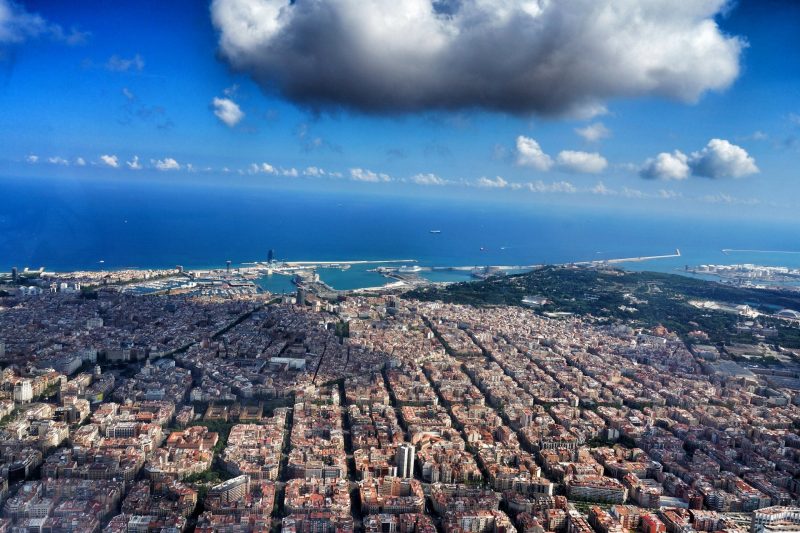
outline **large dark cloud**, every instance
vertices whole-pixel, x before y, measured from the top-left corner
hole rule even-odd
[[[391,113],[480,108],[512,113],[563,114],[591,114],[602,109],[606,100],[619,97],[658,96],[692,102],[706,91],[727,88],[738,75],[742,40],[722,34],[714,19],[726,6],[725,0],[213,0],[211,8],[213,22],[219,32],[220,54],[236,69],[250,74],[266,91],[276,91],[297,103],[318,109],[343,107],[371,113]]]

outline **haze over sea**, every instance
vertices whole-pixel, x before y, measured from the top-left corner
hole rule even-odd
[[[363,196],[330,192],[279,191],[261,188],[229,188],[177,183],[154,188],[139,182],[75,180],[23,180],[1,178],[0,187],[0,249],[0,268],[7,270],[14,266],[61,271],[85,269],[166,268],[182,265],[187,269],[224,266],[226,259],[236,264],[266,259],[268,249],[275,249],[277,258],[296,261],[323,261],[417,259],[422,266],[523,265],[671,254],[679,247],[683,257],[622,265],[626,268],[673,272],[687,265],[751,263],[800,267],[800,253],[722,253],[722,249],[800,252],[799,225],[782,222],[685,218],[675,216],[613,213],[606,210],[551,208],[535,204],[489,205],[477,201]],[[381,285],[388,280],[358,265],[347,271],[321,270],[321,277],[335,288],[345,289]],[[287,278],[277,276],[263,285],[272,290],[291,290]],[[468,279],[468,274],[433,273],[432,280]]]

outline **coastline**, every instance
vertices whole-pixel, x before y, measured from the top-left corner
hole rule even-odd
[[[442,286],[454,283],[486,280],[493,277],[524,273],[547,266],[576,267],[601,269],[612,268],[630,271],[647,271],[675,274],[697,279],[757,288],[783,288],[797,290],[800,283],[780,282],[752,277],[743,284],[741,278],[721,276],[713,271],[704,271],[697,267],[671,268],[665,264],[684,257],[679,249],[673,254],[602,259],[561,263],[521,265],[452,266],[430,265],[416,259],[361,259],[334,261],[299,261],[249,262],[204,268],[186,269],[179,267],[162,269],[144,268],[114,268],[95,270],[87,269],[61,272],[39,271],[21,271],[23,277],[40,277],[53,280],[80,279],[87,287],[100,285],[156,287],[158,292],[175,288],[191,281],[193,287],[198,283],[224,282],[234,285],[250,285],[254,290],[280,294],[292,293],[301,288],[311,292],[332,294],[390,292],[429,286]],[[2,274],[0,280],[8,280],[10,274]],[[775,267],[764,267],[768,271]]]

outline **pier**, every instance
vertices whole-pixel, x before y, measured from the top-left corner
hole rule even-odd
[[[417,259],[395,259],[391,260],[372,260],[328,261],[315,262],[313,261],[286,261],[282,264],[289,266],[312,267],[315,266],[328,267],[332,267],[348,265],[381,264],[412,263],[416,263]]]
[[[646,261],[681,257],[681,252],[677,248],[674,254],[651,256],[645,256],[626,258],[610,259],[589,261],[569,263],[575,265],[592,265],[615,264],[633,262],[642,262]]]
[[[222,269],[214,269],[210,271],[192,271],[196,275],[233,275],[251,279],[265,275],[274,275],[294,276],[293,282],[296,286],[319,296],[331,298],[345,292],[371,292],[379,290],[403,289],[436,283],[418,275],[425,272],[461,272],[470,273],[474,279],[486,279],[496,275],[527,272],[547,266],[543,264],[507,265],[420,266],[417,259],[382,259],[377,260],[309,261],[288,261],[252,262],[244,263],[233,272],[223,273]],[[313,271],[320,269],[347,269],[355,265],[375,265],[369,272],[379,273],[391,281],[380,287],[373,287],[351,291],[339,291],[323,282]],[[676,249],[674,254],[607,259],[564,263],[559,266],[574,266],[597,267],[626,263],[647,261],[681,257],[680,249]]]
[[[800,254],[800,251],[793,251],[771,250],[742,249],[722,249],[721,252],[726,255],[730,255],[732,253],[747,253],[770,254]]]

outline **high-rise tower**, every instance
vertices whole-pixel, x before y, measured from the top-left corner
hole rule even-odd
[[[396,453],[396,464],[398,473],[398,477],[405,478],[414,478],[415,446],[406,443],[399,446]]]

